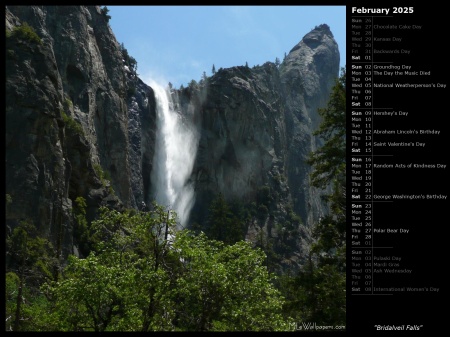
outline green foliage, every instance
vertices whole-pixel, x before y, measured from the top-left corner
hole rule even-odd
[[[163,291],[167,285],[167,276],[161,268],[162,262],[169,263],[171,259],[167,256],[168,240],[165,234],[172,230],[175,225],[174,212],[167,212],[161,207],[155,205],[153,212],[119,212],[105,208],[100,208],[100,218],[91,224],[90,234],[93,250],[86,259],[78,259],[72,256],[65,271],[66,279],[48,284],[46,290],[54,299],[64,331],[114,331],[163,330],[167,328],[161,315],[167,305],[161,297]],[[157,306],[154,310],[148,310],[150,306]]]
[[[283,180],[282,180],[284,176],[279,174],[275,175],[274,174],[273,178],[275,182],[279,185],[281,184]]]
[[[68,98],[66,98],[64,102],[65,103],[65,107],[68,109],[71,109],[73,106],[73,102]]]
[[[122,51],[123,59],[124,61],[126,66],[128,66],[131,71],[135,74],[136,74],[137,70],[137,62],[135,58],[130,55],[129,55],[128,51],[125,47],[123,43],[121,43],[120,47],[121,53]]]
[[[94,171],[95,171],[97,176],[101,179],[103,178],[104,173],[102,168],[100,164],[93,164]]]
[[[188,86],[191,90],[196,89],[198,85],[198,83],[193,79],[189,82]]]
[[[265,205],[266,207],[270,205],[270,204],[273,199],[271,195],[271,190],[269,186],[262,186],[258,188],[257,195],[257,203],[260,204]]]
[[[100,164],[93,164],[94,172],[95,170],[96,174],[99,178],[100,179],[103,186],[104,187],[106,187],[107,183],[107,181],[111,181],[111,178],[109,172],[104,170]],[[114,192],[110,190],[111,194],[112,193]]]
[[[261,250],[253,249],[249,243],[241,241],[233,245],[226,245],[219,241],[209,240],[205,234],[195,235],[187,230],[175,231],[177,214],[154,203],[151,212],[119,212],[102,207],[99,219],[91,224],[93,251],[85,260],[71,256],[64,271],[65,279],[48,282],[41,288],[53,305],[52,309],[41,312],[41,316],[52,317],[56,323],[51,326],[58,331],[266,331],[288,330],[290,321],[280,315],[284,299],[272,284],[272,277],[263,265],[265,255]],[[10,277],[8,290],[14,285],[14,277]]]
[[[212,70],[212,71],[213,76],[216,72],[216,69],[214,64],[213,63]]]
[[[12,231],[11,235],[6,238],[6,268],[7,274],[6,299],[6,309],[9,325],[8,329],[14,331],[39,330],[42,322],[41,318],[39,317],[43,299],[41,294],[38,290],[39,285],[46,281],[51,281],[57,279],[58,275],[58,261],[52,254],[54,251],[53,247],[49,241],[37,235],[37,231],[33,224],[23,221]]]
[[[208,237],[212,239],[222,241],[227,244],[231,244],[244,239],[244,225],[242,219],[232,212],[230,207],[224,198],[222,194],[218,194],[216,198],[212,202],[209,208],[209,214],[205,231]]]
[[[275,60],[275,64],[278,68],[279,67],[281,63],[279,58],[277,56]]]
[[[66,128],[71,134],[76,135],[84,136],[84,132],[82,126],[77,122],[70,116],[66,114],[62,109],[61,111],[61,115],[64,122]]]
[[[23,40],[38,44],[42,44],[42,41],[33,28],[33,27],[29,26],[27,22],[23,22],[23,24],[19,26],[14,27],[11,33],[7,32],[6,37],[14,37],[20,40]]]
[[[269,211],[266,205],[262,204],[261,203],[258,207],[257,211],[259,219],[261,220],[265,219],[269,213]]]
[[[264,263],[268,270],[272,271],[276,270],[279,263],[281,259],[280,255],[275,252],[274,245],[274,239],[269,237],[264,231],[260,230],[257,235],[255,246],[263,250],[267,257]]]
[[[86,199],[80,196],[75,199],[75,204],[72,210],[74,217],[74,235],[75,243],[77,244],[80,251],[84,256],[87,256],[90,250],[89,241],[89,228],[88,223],[86,219],[86,209],[87,205],[86,203]]]
[[[112,18],[110,17],[112,16],[108,15],[109,11],[109,9],[105,6],[101,8],[101,13],[104,17],[106,20],[106,22],[110,22],[108,21]]]
[[[323,197],[329,202],[330,208],[330,214],[323,217],[314,228],[314,235],[318,239],[312,251],[321,256],[322,262],[326,261],[338,264],[341,269],[345,267],[346,215],[346,150],[345,146],[346,130],[345,117],[346,113],[345,96],[345,90],[346,76],[345,69],[343,68],[339,79],[333,89],[327,109],[322,110],[323,120],[317,133],[323,137],[325,141],[324,145],[310,156],[310,162],[314,168],[312,176],[312,182],[314,186],[322,188],[328,185],[331,187],[331,192]]]
[[[346,314],[346,301],[345,290],[346,276],[345,272],[346,266],[345,254],[346,250],[346,159],[345,139],[346,135],[346,94],[345,90],[346,76],[344,67],[332,91],[327,107],[318,111],[323,119],[315,134],[321,136],[324,140],[323,146],[310,155],[309,163],[314,167],[311,176],[312,185],[319,188],[331,187],[331,192],[323,196],[329,204],[330,213],[322,217],[313,229],[313,236],[315,240],[311,248],[309,262],[299,274],[287,283],[291,291],[296,291],[296,299],[302,299],[301,303],[306,306],[301,309],[302,315],[308,320],[330,325],[345,324]],[[299,304],[295,300],[285,306],[286,313],[292,315],[293,308]],[[293,290],[294,286],[298,290]]]
[[[11,49],[7,49],[6,53],[6,57],[7,59],[11,59],[15,60],[16,59],[16,55],[15,51]]]
[[[130,78],[134,79],[130,84],[128,81],[127,96],[131,96],[136,94],[137,68],[137,64],[138,66],[136,59],[129,55],[128,51],[125,47],[123,43],[120,44],[120,49],[122,53],[124,64],[126,66],[127,66],[129,70],[130,68],[131,74],[135,76]]]
[[[283,296],[287,299],[283,308],[284,313],[298,321],[310,321],[325,325],[345,325],[346,319],[346,291],[345,276],[337,269],[335,265],[327,265],[317,266],[310,256],[309,261],[296,276],[288,275],[283,275],[280,279],[280,283],[279,287],[282,291]]]
[[[12,203],[12,198],[10,194],[6,194],[5,197],[6,206],[7,206]]]
[[[6,331],[45,331],[54,330],[54,325],[56,318],[51,312],[51,304],[43,294],[28,286],[13,272],[6,272],[5,295],[5,325]],[[15,320],[16,316],[20,319]],[[44,316],[42,313],[46,313]]]
[[[17,306],[17,301],[16,301],[20,283],[20,279],[15,272],[6,272],[5,293],[5,300],[6,308],[5,312],[6,324],[6,331],[12,331],[12,325],[14,322],[14,317],[16,312]]]
[[[253,249],[249,243],[241,241],[233,245],[223,245],[219,242],[208,240],[206,236],[202,234],[194,237],[187,232],[181,232],[174,244],[175,248],[180,250],[182,259],[190,262],[185,267],[191,268],[191,272],[177,281],[182,307],[179,313],[181,322],[185,322],[187,330],[196,331],[265,331],[288,330],[288,323],[281,318],[280,310],[283,303],[283,299],[271,283],[271,277],[263,265],[265,254],[260,249]]]
[[[336,82],[331,94],[327,107],[323,109],[319,109],[319,113],[322,118],[319,128],[314,134],[320,136],[324,141],[323,146],[319,149],[311,154],[307,162],[313,166],[314,171],[311,175],[312,185],[316,187],[323,188],[327,186],[332,180],[345,174],[346,152],[346,75],[345,68],[342,68],[340,77]]]

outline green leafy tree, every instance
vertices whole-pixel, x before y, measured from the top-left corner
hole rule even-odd
[[[64,272],[64,279],[47,283],[42,289],[54,305],[51,315],[58,322],[55,330],[66,331],[233,331],[260,330],[271,331],[288,329],[290,321],[280,316],[283,298],[272,284],[272,277],[263,265],[265,254],[243,241],[230,245],[208,239],[205,234],[196,235],[186,230],[174,232],[176,214],[155,204],[151,212],[119,212],[102,208],[99,219],[92,223],[93,252],[84,260],[71,256]]]
[[[282,318],[281,311],[283,300],[279,292],[271,283],[271,277],[263,263],[266,255],[260,250],[252,248],[250,242],[240,241],[233,245],[225,245],[218,241],[211,241],[203,234],[194,237],[187,231],[179,232],[173,246],[181,252],[181,258],[185,263],[184,268],[191,271],[177,280],[176,295],[180,304],[176,311],[177,319],[185,329],[193,331],[268,331],[287,330],[289,321]]]
[[[5,276],[5,325],[6,331],[43,331],[56,330],[57,317],[53,313],[52,303],[35,287],[31,286],[20,279],[16,273],[12,272],[7,272]],[[19,316],[19,322],[15,319]]]
[[[53,280],[55,276],[52,271],[57,264],[56,260],[52,255],[54,249],[49,241],[37,235],[37,231],[34,225],[26,221],[22,221],[12,232],[6,239],[6,262],[8,289],[6,299],[7,316],[9,317],[11,329],[13,331],[23,331],[30,330],[39,325],[39,317],[32,314],[35,300],[41,296],[38,286],[46,280]]]
[[[165,302],[171,300],[165,294],[168,289],[168,275],[163,267],[167,261],[169,233],[175,225],[175,214],[170,211],[166,212],[161,206],[155,205],[153,212],[122,213],[102,207],[100,218],[91,224],[93,252],[85,259],[79,259],[73,256],[69,258],[64,280],[47,284],[47,291],[54,299],[63,329],[67,331],[136,331],[163,330],[169,327],[167,319],[163,319],[163,315],[169,314],[165,309],[171,306]]]

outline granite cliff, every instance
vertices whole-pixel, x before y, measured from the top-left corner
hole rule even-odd
[[[106,205],[119,209],[138,208],[142,201],[151,203],[151,175],[155,150],[156,106],[153,89],[139,79],[134,69],[130,66],[127,52],[117,41],[108,24],[108,16],[98,6],[7,6],[5,16],[6,36],[6,123],[5,150],[6,194],[11,201],[6,206],[6,223],[9,231],[24,220],[33,223],[42,235],[52,239],[62,256],[80,253],[74,230],[75,226],[72,210],[78,197],[86,198],[88,221],[94,219],[99,206]],[[192,115],[199,132],[200,138],[191,181],[195,185],[196,198],[191,217],[195,221],[204,221],[211,198],[221,192],[229,202],[236,199],[266,207],[256,209],[265,213],[248,222],[246,238],[255,241],[258,233],[290,244],[292,248],[286,258],[297,264],[303,259],[309,239],[309,228],[326,209],[320,200],[319,192],[310,187],[308,180],[309,167],[305,163],[308,154],[320,144],[312,133],[320,123],[317,108],[324,106],[339,71],[339,51],[329,27],[323,24],[312,30],[288,53],[280,64],[270,62],[252,68],[240,66],[220,70],[212,76],[186,88],[170,90],[175,107],[181,115]],[[296,221],[292,228],[283,229],[276,224],[293,218],[294,212],[301,216],[302,222]]]

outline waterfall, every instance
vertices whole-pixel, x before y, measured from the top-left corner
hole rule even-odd
[[[195,199],[194,188],[193,184],[189,180],[193,167],[198,145],[198,133],[192,120],[192,116],[182,114],[174,110],[174,106],[169,91],[156,83],[151,84],[155,94],[157,115],[156,132],[156,139],[152,173],[151,172],[152,192],[152,196],[158,204],[168,207],[176,212],[181,226],[185,226]]]

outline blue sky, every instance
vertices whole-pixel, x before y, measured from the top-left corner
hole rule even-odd
[[[346,19],[345,6],[117,6],[107,5],[111,19],[109,23],[119,43],[123,43],[129,54],[135,58],[138,64],[138,73],[141,79],[148,84],[152,79],[164,85],[170,82],[177,88],[182,84],[185,86],[193,79],[198,82],[201,78],[204,71],[210,77],[213,63],[216,69],[242,65],[247,62],[250,67],[270,61],[274,62],[276,57],[281,60],[312,28],[323,23],[328,24],[338,44],[341,58],[341,67],[345,65],[345,37]]]

